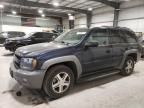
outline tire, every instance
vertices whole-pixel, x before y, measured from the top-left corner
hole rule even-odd
[[[132,74],[134,70],[135,61],[134,61],[133,57],[128,56],[127,59],[126,59],[122,69],[120,73],[120,74],[124,76],[128,76]]]
[[[48,71],[46,75],[44,80],[43,87],[44,92],[48,95],[48,97],[52,99],[56,99],[61,97],[65,95],[73,86],[74,84],[74,75],[71,69],[64,65],[57,65],[53,67],[49,70]]]

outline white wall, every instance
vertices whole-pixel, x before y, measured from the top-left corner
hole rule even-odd
[[[4,27],[0,26],[0,28],[2,27],[2,30],[6,30],[4,29],[5,25],[13,28],[12,26],[15,26],[13,27],[18,26],[18,27],[21,26],[21,17],[19,16],[7,15],[3,14],[2,18],[2,22],[3,26]],[[58,19],[50,18],[36,18],[36,26],[47,28],[49,28],[54,29],[56,25],[59,25],[60,23]],[[16,28],[15,31],[17,30]],[[1,25],[1,22],[0,24]],[[0,30],[1,32],[1,29]]]
[[[15,17],[4,15],[2,15],[2,21],[4,25],[21,25],[21,17],[17,16],[19,17]]]
[[[126,27],[130,28],[136,32],[144,32],[144,0],[132,0],[122,3],[120,8],[121,8],[119,15],[119,22],[118,26]],[[104,6],[99,8],[98,8],[94,10],[93,9],[92,15],[93,13],[91,27],[106,26],[113,26],[114,13],[114,9],[108,6]],[[86,24],[86,16],[79,14],[77,16],[76,14],[75,24],[75,28],[84,27],[82,26],[87,27],[85,26]]]
[[[65,29],[69,29],[69,22],[68,18],[64,18],[63,21],[64,30]]]
[[[136,32],[144,32],[144,0],[134,0],[132,1],[123,3],[122,5],[121,3],[121,9],[119,17],[119,26],[128,27],[135,31]]]
[[[112,26],[113,24],[114,13],[114,9],[108,6],[106,6],[93,10],[92,15],[93,15],[92,18],[92,22],[91,27],[107,26]]]
[[[2,25],[2,31],[21,31],[26,33],[27,34],[31,33],[32,32],[37,32],[46,31],[50,31],[53,29],[51,28],[37,27],[32,27],[22,26],[8,25]]]
[[[74,22],[75,28],[78,28],[87,27],[86,24],[86,15],[84,14],[79,14],[75,15],[75,21]]]
[[[49,18],[43,18],[45,19],[41,18],[36,18],[36,25],[42,27],[50,27],[54,28],[55,26],[60,24],[60,23],[57,19]]]
[[[113,24],[114,13],[114,9],[108,6],[103,6],[105,7],[98,8],[94,10],[93,10],[92,14],[92,18],[91,27],[106,26],[112,26]],[[78,14],[76,15],[75,16],[75,28],[87,27],[86,24],[87,23],[86,20],[86,15],[82,14]]]

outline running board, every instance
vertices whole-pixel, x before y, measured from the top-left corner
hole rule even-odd
[[[99,79],[110,76],[118,74],[120,71],[115,71],[113,72],[105,73],[101,74],[97,75],[99,74],[92,75],[85,77],[79,79],[78,82],[78,83],[82,82],[86,82],[94,80]]]

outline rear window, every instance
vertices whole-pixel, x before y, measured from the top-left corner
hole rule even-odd
[[[8,38],[21,37],[25,35],[25,33],[23,32],[2,32],[1,35],[2,36],[6,38]]]
[[[43,38],[53,38],[54,34],[50,33],[43,33]]]
[[[124,34],[126,36],[128,43],[136,43],[137,42],[136,35],[134,33],[127,31],[125,31]]]
[[[37,32],[31,35],[34,36],[36,38],[42,38],[43,37],[43,33],[41,32]]]

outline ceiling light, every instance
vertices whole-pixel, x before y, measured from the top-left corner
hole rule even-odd
[[[58,5],[59,7],[59,3],[58,2],[54,2],[53,5],[57,7]]]
[[[17,12],[13,10],[12,13],[14,15],[18,14],[17,13]]]
[[[94,9],[92,8],[88,8],[88,11],[92,11]]]
[[[69,13],[68,12],[68,16],[71,16],[73,14]]]
[[[4,5],[0,5],[1,10],[3,7],[4,9]]]
[[[42,14],[44,12],[42,11],[44,10],[40,9],[39,8],[38,13]]]
[[[75,20],[75,17],[73,16],[69,16],[69,20]]]
[[[45,14],[42,14],[41,17],[45,17]]]

